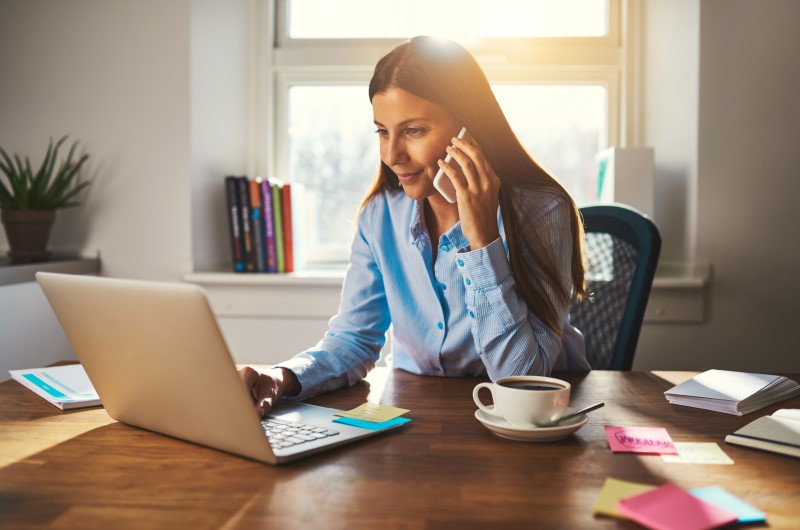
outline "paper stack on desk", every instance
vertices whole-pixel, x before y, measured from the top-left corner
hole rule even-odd
[[[35,393],[60,409],[64,410],[76,408],[96,406],[102,404],[99,397],[81,364],[65,365],[23,370],[9,370],[11,377]]]
[[[800,394],[800,386],[794,381],[782,376],[712,369],[704,372],[666,391],[665,396],[670,403],[680,405],[716,411],[741,416],[775,403]]]

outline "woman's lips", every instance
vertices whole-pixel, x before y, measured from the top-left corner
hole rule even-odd
[[[421,169],[413,173],[409,172],[402,173],[398,172],[396,174],[398,179],[401,184],[410,182],[417,176],[422,173],[423,169]]]

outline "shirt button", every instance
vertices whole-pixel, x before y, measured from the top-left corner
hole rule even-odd
[[[444,283],[440,283],[439,286],[439,287],[442,291],[446,290],[446,285]]]
[[[440,246],[440,247],[442,251],[447,252],[450,250],[450,245],[445,243]]]
[[[441,368],[437,366],[434,366],[433,369],[436,372],[441,372]]]
[[[437,325],[438,329],[442,330],[443,328],[444,327],[442,322],[438,322]]]
[[[467,286],[471,285],[471,280],[467,278],[465,281],[465,282]]]
[[[459,259],[458,258],[457,263],[458,265],[463,267],[464,265],[464,264],[463,260]]]
[[[469,312],[469,316],[472,318],[475,318],[475,316],[474,312],[470,310]]]

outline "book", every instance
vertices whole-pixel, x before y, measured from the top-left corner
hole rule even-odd
[[[243,254],[246,272],[255,272],[255,257],[251,233],[250,216],[249,179],[245,176],[237,177],[239,200],[239,211],[240,231],[243,242]]]
[[[267,272],[277,272],[277,260],[275,244],[274,223],[274,214],[272,204],[272,191],[271,186],[268,180],[262,179],[260,183],[262,200],[262,218],[264,226],[265,254],[266,268]]]
[[[245,263],[243,253],[243,242],[240,231],[239,200],[237,178],[236,176],[225,176],[225,188],[230,239],[231,245],[233,272],[241,272],[245,270]]]
[[[283,184],[281,191],[284,237],[284,254],[285,272],[294,272],[293,228],[292,211],[292,186],[287,182]]]
[[[50,403],[62,410],[95,406],[102,404],[99,397],[81,364],[59,366],[20,370],[9,370],[11,377]]]
[[[763,416],[747,424],[725,438],[726,443],[743,446],[800,458],[800,409],[781,409],[768,416]]]
[[[254,254],[255,271],[260,272],[266,272],[265,251],[265,243],[263,235],[262,210],[261,187],[261,178],[249,179],[250,215],[251,235]]]
[[[664,392],[669,403],[673,404],[699,408],[741,416],[778,402],[800,394],[800,386],[794,381],[783,376],[712,369],[701,373]]]
[[[282,201],[282,194],[281,189],[283,182],[274,178],[269,178],[270,185],[272,190],[273,224],[274,228],[276,255],[277,272],[281,273],[286,272],[285,267],[285,254],[283,224]]]

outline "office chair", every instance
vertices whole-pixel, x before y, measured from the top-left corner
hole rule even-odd
[[[587,265],[587,281],[590,298],[575,303],[570,311],[571,323],[584,333],[588,360],[593,369],[629,371],[632,366],[640,331],[661,247],[661,237],[655,224],[642,213],[626,205],[617,204],[580,207],[586,233],[584,249]]]

